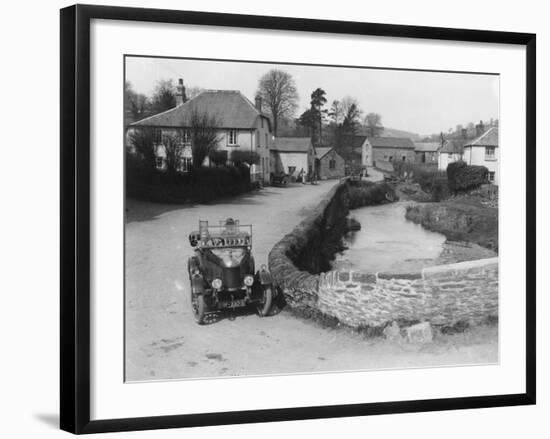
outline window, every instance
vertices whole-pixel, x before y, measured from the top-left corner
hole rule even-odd
[[[264,121],[263,117],[260,117],[261,123],[261,127],[263,130],[264,126]]]
[[[162,142],[162,130],[158,128],[157,128],[155,129],[154,130],[154,142],[158,144]]]
[[[190,130],[186,129],[178,129],[177,132],[177,138],[179,142],[185,146],[191,144],[191,135]]]
[[[164,158],[162,157],[156,157],[155,160],[156,168],[159,169],[163,169],[164,167]]]
[[[329,169],[334,170],[336,167],[336,161],[333,159],[332,158],[329,162]]]
[[[177,168],[178,171],[181,172],[189,172],[191,168],[192,163],[192,159],[187,157],[185,158],[180,158]]]
[[[268,135],[269,134],[265,133],[265,147],[268,148]]]
[[[495,147],[491,146],[486,146],[485,149],[485,158],[486,160],[490,160],[495,159]]]
[[[406,156],[402,156],[402,161],[405,161],[406,160]],[[425,156],[424,159],[423,161],[425,161]]]
[[[229,130],[228,135],[228,145],[231,145],[236,146],[237,144],[237,130]]]
[[[490,183],[494,183],[495,179],[495,173],[494,171],[490,171],[488,177],[488,179]]]

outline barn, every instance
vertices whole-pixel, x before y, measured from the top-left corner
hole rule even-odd
[[[345,176],[345,159],[339,155],[333,147],[315,147],[315,167],[317,175],[319,179],[326,179],[341,178]]]

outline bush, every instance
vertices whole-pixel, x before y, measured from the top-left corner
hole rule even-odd
[[[239,150],[235,150],[231,152],[231,156],[230,158],[233,163],[237,164],[241,164],[246,163],[250,165],[255,163],[256,165],[260,163],[260,156],[257,152],[253,151]]]
[[[353,209],[361,207],[380,204],[392,200],[396,200],[397,197],[392,187],[386,183],[375,183],[364,181],[357,182],[350,182],[348,186],[348,208]]]
[[[419,184],[422,190],[430,194],[433,201],[440,201],[448,197],[450,193],[448,185],[447,174],[443,171],[438,171],[436,165],[430,164],[417,164],[406,162],[394,162],[393,165],[395,171],[399,176],[409,178],[414,182]]]
[[[488,170],[485,166],[468,165],[462,161],[457,161],[448,165],[447,170],[447,177],[450,190],[454,193],[463,192],[478,188],[482,185],[488,182]]]
[[[209,157],[212,163],[219,166],[220,165],[224,165],[227,163],[228,157],[228,151],[224,150],[215,150],[210,153]]]
[[[126,192],[128,196],[149,201],[173,203],[198,202],[206,202],[222,197],[235,195],[252,189],[250,183],[248,167],[225,166],[193,168],[190,172],[172,174],[150,168],[140,159],[128,154],[126,160]]]

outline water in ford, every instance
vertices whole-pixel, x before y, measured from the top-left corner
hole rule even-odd
[[[404,272],[417,271],[424,267],[437,265],[439,257],[443,250],[446,239],[444,235],[426,230],[421,226],[409,221],[405,218],[406,208],[412,202],[398,202],[394,203],[360,208],[352,211],[350,215],[361,223],[361,230],[348,233],[344,239],[347,249],[336,257],[332,265],[334,269],[346,269],[367,272]]]

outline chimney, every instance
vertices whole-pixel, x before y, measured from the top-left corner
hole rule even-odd
[[[477,125],[476,126],[476,137],[478,137],[482,135],[485,131],[485,128],[482,120],[479,121],[481,122]]]
[[[176,106],[180,106],[181,105],[187,101],[186,95],[186,91],[185,87],[183,83],[183,79],[179,77],[176,93]]]
[[[257,110],[261,112],[262,110],[262,100],[260,96],[256,96],[255,99],[255,106]]]

